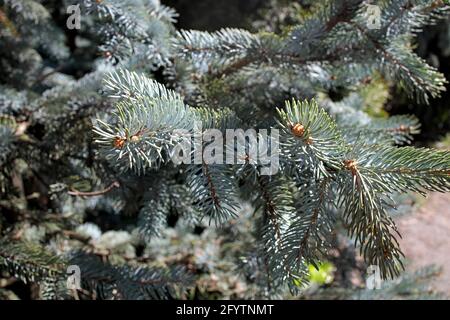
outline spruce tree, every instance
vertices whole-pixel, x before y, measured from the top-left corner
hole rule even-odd
[[[398,233],[392,216],[401,195],[411,192],[425,195],[429,191],[450,191],[450,152],[409,146],[420,125],[414,115],[380,116],[385,99],[375,100],[374,95],[392,85],[407,93],[411,101],[427,103],[445,90],[446,78],[414,52],[414,38],[424,27],[446,17],[449,8],[443,0],[331,0],[315,2],[287,25],[271,25],[261,21],[255,24],[261,31],[227,28],[212,32],[176,29],[178,13],[154,0],[86,0],[74,1],[0,0],[0,233],[0,268],[6,274],[37,287],[36,298],[61,299],[143,299],[190,298],[200,267],[180,258],[155,260],[151,249],[170,239],[170,230],[177,228],[188,237],[204,228],[212,230],[211,247],[227,244],[233,247],[230,262],[255,290],[254,297],[276,297],[287,288],[297,295],[307,283],[310,265],[318,267],[334,244],[336,233],[344,229],[368,265],[378,266],[384,279],[396,279],[403,271],[403,255],[397,241]],[[67,266],[78,266],[81,271],[81,288],[67,290]],[[249,135],[236,138],[228,133],[236,129]],[[271,157],[261,160],[261,151]],[[239,247],[231,245],[239,237]]]

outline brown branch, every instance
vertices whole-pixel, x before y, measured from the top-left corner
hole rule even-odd
[[[234,62],[228,66],[224,69],[214,74],[214,77],[219,78],[223,77],[235,72],[236,71],[241,69],[246,66],[247,66],[253,62],[255,62],[253,60],[248,57],[244,57],[244,58],[238,60]]]
[[[377,168],[377,173],[387,173],[408,174],[422,174],[441,175],[446,176],[450,175],[450,169],[416,169],[406,168],[402,167],[404,168],[381,169]]]
[[[258,176],[258,181],[262,194],[265,204],[265,212],[268,216],[275,229],[275,244],[280,252],[282,252],[282,247],[280,243],[283,241],[281,233],[281,229],[276,213],[276,208],[272,198],[267,187],[267,180],[263,180],[262,176]],[[290,267],[286,262],[285,259],[282,260],[285,269],[291,276],[293,273]]]
[[[18,279],[13,277],[9,278],[3,279],[0,279],[0,288],[4,288],[9,286],[13,284],[18,281]]]
[[[90,239],[90,236],[85,236],[78,233],[74,231],[70,230],[63,230],[62,233],[66,236],[72,239],[78,240],[84,243],[88,243]]]
[[[308,241],[310,237],[312,228],[316,226],[318,218],[320,211],[320,207],[325,199],[326,189],[328,185],[329,178],[327,178],[321,183],[320,188],[320,190],[319,201],[314,209],[313,213],[310,220],[310,224],[305,234],[301,239],[298,251],[298,261],[300,262],[303,256],[308,243]]]
[[[120,183],[118,181],[114,181],[112,184],[103,190],[96,191],[90,192],[83,192],[73,189],[67,193],[70,195],[75,196],[84,196],[88,197],[97,196],[103,195],[111,191],[115,188],[119,188],[120,187]]]
[[[294,54],[284,53],[278,53],[271,57],[268,56],[268,52],[265,50],[261,50],[258,57],[252,57],[246,56],[232,63],[219,72],[213,74],[214,77],[219,78],[229,75],[255,62],[271,61],[277,58],[281,60],[285,59],[289,59],[299,64],[304,64],[310,61],[325,61],[329,58],[334,59],[341,56],[333,54],[328,57],[324,58],[315,58],[305,59]],[[351,17],[348,12],[350,9],[345,3],[343,8],[325,24],[325,31],[328,32],[332,30],[338,24],[342,22],[346,22],[350,21]]]
[[[372,44],[384,57],[384,58],[392,63],[392,64],[405,71],[409,77],[413,79],[413,81],[419,84],[419,85],[423,85],[426,84],[426,81],[419,77],[413,74],[410,69],[393,55],[389,52],[387,50],[380,42],[374,39],[368,34],[366,30],[362,29],[358,24],[351,22],[348,23],[352,25],[352,26],[358,29]]]
[[[219,208],[221,207],[220,199],[218,198],[215,186],[214,186],[209,170],[208,166],[203,160],[203,172],[205,176],[207,179],[208,188],[210,192],[211,196],[212,199],[215,205]]]
[[[415,8],[412,4],[412,3],[408,2],[403,6],[398,14],[392,18],[384,28],[386,30],[390,28],[398,19],[405,14],[405,12]],[[433,11],[446,5],[443,0],[437,0],[430,4],[430,6],[424,8],[421,12],[425,15],[428,15]]]

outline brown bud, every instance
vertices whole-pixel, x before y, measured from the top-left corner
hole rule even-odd
[[[123,147],[125,143],[126,139],[125,139],[121,137],[115,137],[114,141],[113,142],[114,147],[117,149],[119,149],[123,148]]]
[[[355,176],[357,173],[357,162],[356,160],[352,160],[348,159],[343,161],[344,165],[344,166],[346,169],[351,171],[353,176]]]
[[[302,137],[305,131],[305,129],[303,125],[298,123],[296,124],[291,126],[291,131],[294,135],[298,137]]]
[[[133,135],[132,137],[131,135],[130,141],[134,143],[138,142],[140,139],[141,138],[137,135]]]

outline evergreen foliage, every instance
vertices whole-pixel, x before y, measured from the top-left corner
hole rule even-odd
[[[310,264],[317,267],[333,246],[333,236],[341,224],[368,264],[379,266],[383,278],[397,278],[403,270],[403,257],[391,211],[397,206],[397,195],[408,192],[450,191],[450,151],[408,147],[421,125],[414,116],[373,117],[365,90],[378,81],[403,88],[412,99],[427,103],[445,90],[445,77],[413,52],[414,38],[424,27],[446,17],[449,8],[442,0],[328,0],[312,5],[308,13],[296,16],[294,24],[253,32],[229,27],[215,32],[176,29],[177,12],[155,0],[78,0],[81,11],[81,29],[68,33],[65,25],[70,1],[0,0],[0,233],[0,268],[10,275],[40,285],[43,298],[157,299],[189,296],[186,290],[195,276],[178,261],[153,262],[147,253],[169,227],[196,228],[230,228],[251,210],[245,248],[233,262],[252,275],[246,279],[259,290],[257,296],[273,298],[287,287],[297,294],[307,282]],[[271,152],[279,151],[279,169],[272,175],[260,174],[264,165],[247,150],[236,157],[241,160],[234,164],[196,163],[173,164],[172,157],[176,144],[191,142],[207,150],[211,141],[195,142],[209,128],[223,133],[236,128],[279,133],[279,145],[269,138],[264,143]],[[77,293],[64,292],[65,267],[75,264],[81,267],[82,287]],[[374,29],[367,25],[366,7],[375,4],[381,9],[380,26]],[[186,159],[195,160],[194,151]]]

